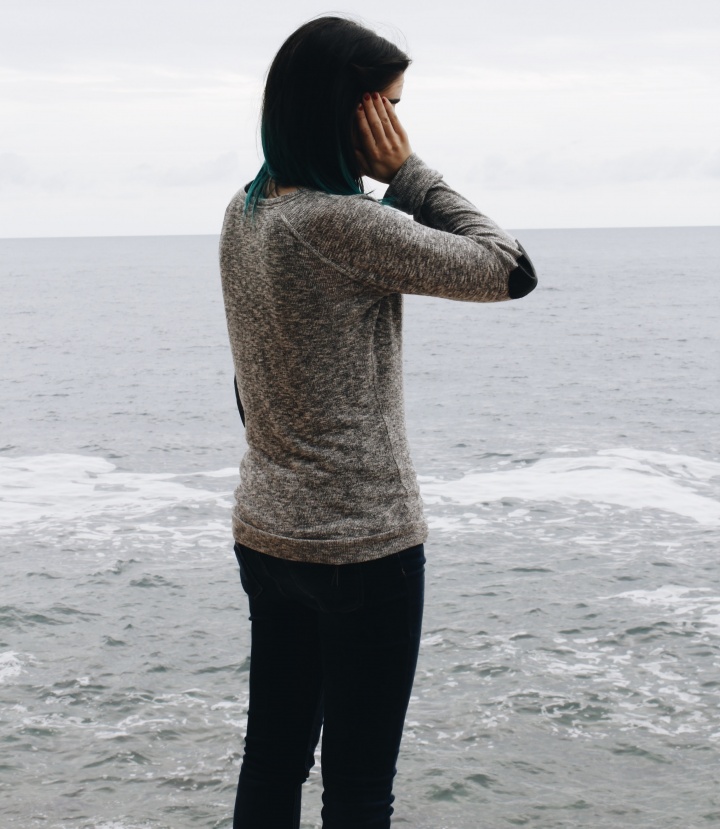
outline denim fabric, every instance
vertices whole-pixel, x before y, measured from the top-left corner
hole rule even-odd
[[[393,811],[392,786],[405,718],[417,662],[423,613],[425,556],[423,543],[372,561],[337,566],[284,560],[235,544],[242,585],[249,598],[251,628],[250,697],[246,738],[234,814],[234,829],[299,829],[302,785],[314,763],[314,752],[322,730],[323,829],[388,829]]]

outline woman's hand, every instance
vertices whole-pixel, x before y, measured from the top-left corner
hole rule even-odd
[[[393,106],[388,99],[376,92],[365,94],[356,112],[357,141],[355,148],[356,157],[362,174],[384,183],[389,183],[402,165],[412,153],[408,137],[398,119]]]

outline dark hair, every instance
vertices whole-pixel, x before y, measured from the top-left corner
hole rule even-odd
[[[309,21],[296,30],[283,44],[270,66],[264,92],[261,123],[261,138],[265,161],[250,187],[246,198],[245,209],[255,206],[270,178],[284,186],[301,186],[341,195],[363,193],[363,185],[352,142],[352,129],[356,109],[364,91],[382,91],[401,75],[411,62],[408,56],[392,43],[350,19],[326,16]]]

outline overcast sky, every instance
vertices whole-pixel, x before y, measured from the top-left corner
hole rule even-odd
[[[440,2],[371,0],[332,6],[306,0],[3,0],[0,39],[0,237],[219,233],[225,206],[235,191],[254,176],[261,162],[257,133],[260,99],[265,71],[282,42],[297,26],[320,13],[350,13],[406,49],[413,58],[398,111],[416,152],[477,206],[506,228],[720,225],[720,3],[715,0],[611,0],[595,3],[572,0],[444,0]]]

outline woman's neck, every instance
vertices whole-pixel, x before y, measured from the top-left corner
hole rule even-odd
[[[272,178],[267,184],[265,193],[266,197],[270,198],[282,196],[297,190],[298,188],[294,186],[286,186],[278,185]]]

